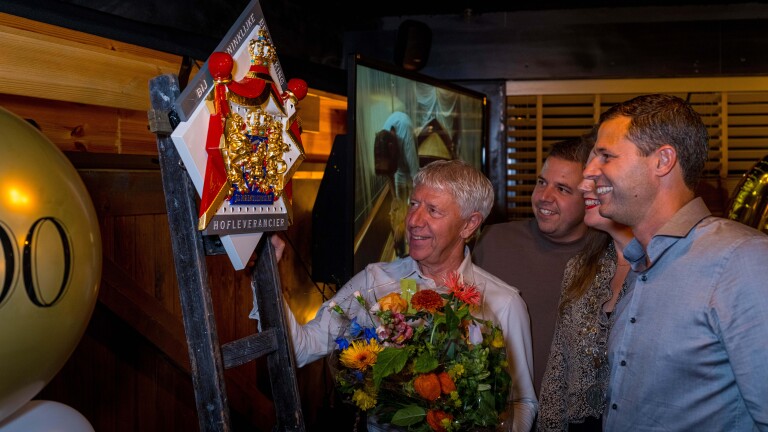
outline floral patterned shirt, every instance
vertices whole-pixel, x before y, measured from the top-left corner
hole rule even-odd
[[[611,296],[611,280],[616,270],[617,257],[612,241],[599,259],[599,268],[594,281],[582,297],[571,302],[559,316],[554,335],[551,350],[542,384],[540,396],[540,410],[537,425],[537,431],[566,431],[569,423],[582,423],[586,417],[601,418],[605,405],[605,395],[608,383],[609,371],[606,348],[610,321],[602,306]],[[582,255],[577,255],[567,263],[563,278],[563,287],[570,283],[582,262]]]

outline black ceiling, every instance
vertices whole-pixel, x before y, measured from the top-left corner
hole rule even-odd
[[[260,5],[276,46],[284,69],[289,73],[292,66],[297,69],[297,76],[311,66],[313,75],[325,73],[334,74],[344,66],[338,61],[343,57],[344,33],[379,30],[383,18],[445,15],[476,16],[488,13],[596,8],[624,8],[629,7],[749,4],[764,3],[768,1],[682,0],[624,0],[620,2],[601,0],[496,0],[474,1],[398,0],[369,1],[363,0],[261,0]],[[0,11],[105,37],[199,60],[205,60],[214,49],[251,0],[0,0]]]
[[[301,4],[304,8],[313,5],[331,5],[331,8],[355,10],[354,14],[365,17],[393,17],[415,15],[456,15],[545,10],[563,10],[597,8],[608,7],[612,8],[627,7],[674,6],[727,4],[746,3],[745,1],[711,0],[620,0],[531,0],[527,1],[517,0],[451,1],[421,0],[394,0],[366,3],[366,9],[357,10],[361,2],[355,1],[338,1],[320,2],[309,0],[290,0],[286,3]]]
[[[0,11],[177,54],[202,59],[209,54],[251,0],[1,0]],[[491,0],[479,1],[395,0],[372,1],[358,0],[261,0],[260,5],[271,31],[306,38],[325,40],[329,43],[340,43],[344,31],[377,30],[381,18],[420,15],[476,15],[488,13],[541,10],[659,6],[764,3],[768,1],[686,0],[624,0],[620,2],[603,0]]]

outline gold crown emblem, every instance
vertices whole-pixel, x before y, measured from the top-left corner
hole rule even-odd
[[[251,64],[254,65],[259,64],[268,67],[277,60],[276,51],[269,38],[267,31],[263,28],[259,29],[257,39],[252,39],[249,43],[249,52],[251,59]]]
[[[247,112],[244,118],[236,112],[232,112],[226,117],[225,134],[225,145],[220,148],[228,179],[232,187],[239,190],[243,194],[255,189],[263,193],[274,192],[275,197],[279,197],[282,193],[285,185],[284,175],[288,168],[283,155],[290,150],[290,146],[283,141],[282,136],[283,128],[282,119],[269,114],[259,108]],[[233,188],[228,193],[227,198],[231,198]]]

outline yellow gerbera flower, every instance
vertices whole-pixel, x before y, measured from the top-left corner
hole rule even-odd
[[[349,347],[340,354],[340,360],[344,366],[362,371],[375,364],[377,360],[378,353],[382,351],[383,347],[374,339],[370,339],[369,341],[353,341]]]

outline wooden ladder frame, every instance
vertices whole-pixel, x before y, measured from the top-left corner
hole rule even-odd
[[[178,76],[171,74],[154,77],[149,83],[151,106],[149,113],[150,130],[156,134],[161,174],[166,204],[184,324],[190,358],[191,372],[201,432],[228,432],[232,430],[224,375],[224,370],[266,356],[277,422],[274,431],[304,431],[305,427],[296,375],[295,361],[287,328],[281,287],[274,248],[265,233],[257,251],[256,265],[251,274],[251,287],[260,312],[258,333],[224,344],[219,343],[210,290],[205,256],[225,253],[217,236],[204,236],[197,228],[197,194],[170,136],[176,123],[174,105],[180,94]]]

